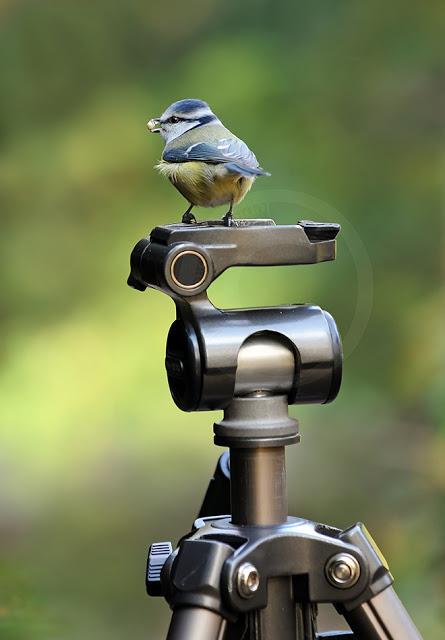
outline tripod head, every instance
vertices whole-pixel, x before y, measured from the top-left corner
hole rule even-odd
[[[309,264],[335,259],[336,236],[340,229],[339,225],[306,221],[293,225],[277,225],[270,219],[236,220],[236,225],[229,227],[217,222],[207,222],[195,224],[173,224],[156,227],[150,235],[137,243],[131,254],[131,271],[127,284],[143,292],[147,287],[157,289],[169,295],[176,304],[177,318],[170,329],[167,341],[166,366],[170,389],[176,405],[184,411],[226,409],[234,397],[247,397],[252,394],[285,395],[287,404],[324,403],[332,401],[337,395],[341,380],[342,356],[340,339],[334,321],[329,313],[313,305],[290,305],[267,308],[219,310],[207,298],[207,289],[214,280],[231,266],[253,266]]]

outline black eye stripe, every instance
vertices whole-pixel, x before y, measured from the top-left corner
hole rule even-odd
[[[172,116],[168,118],[163,122],[176,123],[180,121],[186,121],[190,122],[195,121],[198,119],[193,117]]]
[[[175,124],[179,122],[197,122],[199,127],[199,124],[204,124],[213,120],[217,118],[213,114],[209,114],[209,115],[198,118],[194,117],[172,116],[163,120],[160,120],[161,124],[169,123],[171,124]]]

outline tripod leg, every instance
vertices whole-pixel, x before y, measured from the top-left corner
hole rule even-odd
[[[257,640],[268,639],[277,639],[284,640],[300,638],[300,634],[297,634],[297,624],[296,605],[293,597],[292,580],[290,577],[276,577],[268,579],[268,605],[263,609],[253,612],[250,621],[249,619],[250,638]],[[301,634],[301,638],[305,640],[312,640],[313,636],[305,635]],[[302,628],[306,629],[305,621],[302,619]]]
[[[181,607],[174,611],[167,636],[167,640],[222,640],[226,629],[226,620],[216,613],[207,609],[196,607]]]
[[[373,598],[350,611],[341,611],[354,632],[355,636],[361,640],[422,640],[421,636],[397,595],[392,587],[388,587]]]
[[[225,452],[220,456],[213,476],[211,479],[202,504],[198,517],[201,518],[213,516],[230,514],[231,509],[230,500],[230,466],[229,453]]]

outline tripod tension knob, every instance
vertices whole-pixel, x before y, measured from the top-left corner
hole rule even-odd
[[[167,559],[173,553],[172,543],[168,541],[166,542],[161,542],[150,544],[147,562],[146,577],[146,589],[149,596],[162,596],[163,594],[161,582],[161,572]]]

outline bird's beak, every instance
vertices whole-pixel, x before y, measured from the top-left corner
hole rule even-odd
[[[150,120],[147,122],[147,128],[149,132],[154,133],[158,133],[161,131],[160,124],[160,120],[159,118],[155,118]]]

